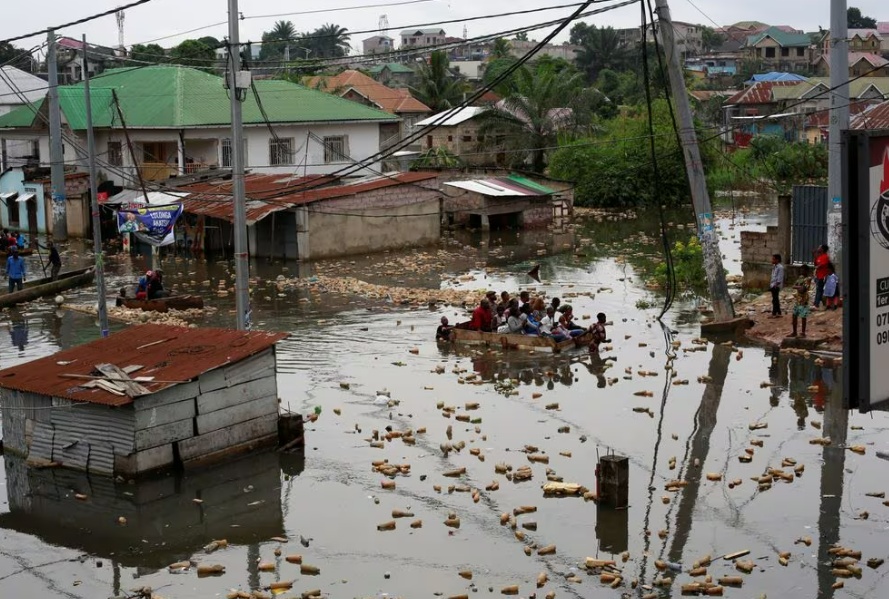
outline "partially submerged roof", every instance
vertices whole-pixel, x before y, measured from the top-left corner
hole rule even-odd
[[[468,106],[454,109],[450,109],[440,113],[431,116],[416,123],[415,127],[423,127],[432,125],[441,127],[452,126],[456,126],[477,116],[486,110],[486,107]]]
[[[205,328],[192,329],[153,324],[145,324],[126,329],[111,336],[55,353],[55,354],[0,371],[0,388],[10,389],[81,402],[118,406],[130,404],[135,400],[127,395],[120,396],[100,388],[85,388],[80,386],[89,381],[63,375],[92,375],[96,364],[113,364],[121,368],[133,365],[143,365],[142,369],[132,373],[132,378],[151,377],[160,382],[137,381],[153,393],[169,388],[180,382],[190,381],[207,372],[242,360],[269,348],[289,335],[284,333]]]
[[[252,175],[245,178],[248,199],[247,206],[247,223],[251,225],[276,212],[324,200],[347,197],[366,192],[401,185],[413,184],[438,178],[437,172],[399,172],[363,178],[345,184],[331,185],[333,178],[320,175],[288,180],[287,175]],[[222,185],[204,184],[179,188],[184,190],[197,189],[197,193],[182,200],[185,212],[233,221],[233,201],[231,195],[231,181]]]
[[[448,182],[446,185],[492,197],[537,197],[553,195],[558,192],[553,189],[535,182],[525,177],[517,175],[504,177]]]
[[[129,129],[153,129],[231,126],[230,102],[221,77],[190,67],[162,65],[139,68],[111,69],[94,78],[91,83],[94,127],[121,126],[113,108],[112,89],[116,92]],[[392,115],[371,107],[335,97],[283,80],[254,80],[256,88],[270,123],[388,122],[396,120]],[[59,88],[62,112],[72,129],[85,129],[83,86],[79,84]],[[0,118],[0,127],[29,127],[36,122],[33,108],[22,107]],[[245,125],[265,125],[265,121],[252,92],[243,103],[243,120]],[[38,106],[41,110],[45,100],[41,99]]]

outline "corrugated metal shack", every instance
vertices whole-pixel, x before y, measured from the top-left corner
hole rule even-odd
[[[278,405],[275,344],[288,335],[204,328],[193,329],[146,324],[0,372],[0,399],[3,411],[3,451],[24,456],[31,464],[60,466],[106,475],[133,475],[176,465],[192,466],[278,442]]]

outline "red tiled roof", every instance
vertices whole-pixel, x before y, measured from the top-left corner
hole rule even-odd
[[[323,200],[352,196],[356,194],[399,185],[412,184],[437,178],[438,174],[434,172],[404,172],[368,179],[364,178],[355,182],[340,185],[326,186],[334,178],[322,176],[314,176],[295,180],[293,185],[280,185],[276,188],[270,188],[266,179],[272,177],[281,180],[283,176],[259,175],[245,177],[245,184],[248,189],[247,216],[248,226],[275,212]],[[185,212],[233,221],[233,203],[231,195],[231,183],[224,187],[214,187],[209,184],[200,184],[211,187],[205,193],[187,197],[182,200]],[[262,185],[247,183],[252,177],[263,177]],[[262,187],[262,192],[257,195],[251,194],[250,187]],[[179,189],[186,190],[192,186],[184,186]]]
[[[726,100],[725,105],[732,105],[755,104],[768,104],[773,102],[772,97],[772,91],[773,87],[778,86],[782,87],[798,85],[801,81],[761,81],[753,84],[747,88],[737,93]]]
[[[122,407],[135,401],[130,396],[119,396],[99,388],[85,388],[78,386],[88,381],[61,376],[66,374],[91,375],[96,364],[110,363],[123,368],[130,365],[143,365],[142,369],[133,373],[133,377],[150,376],[159,381],[190,381],[204,373],[241,360],[265,350],[288,336],[288,334],[257,331],[248,332],[224,329],[202,328],[192,329],[153,324],[147,324],[129,328],[106,338],[58,352],[52,355],[0,371],[0,387],[83,402]],[[153,393],[176,385],[169,382],[139,382]]]
[[[319,76],[308,78],[305,83],[308,87],[342,96],[351,88],[375,104],[381,109],[394,114],[403,113],[432,113],[430,108],[412,96],[408,89],[394,89],[382,84],[358,71],[349,69],[334,76]]]
[[[850,129],[869,130],[889,129],[889,101],[885,101],[857,115],[850,121]]]

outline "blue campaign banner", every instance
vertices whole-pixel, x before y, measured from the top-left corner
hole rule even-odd
[[[119,233],[135,233],[137,238],[154,246],[163,246],[172,244],[175,240],[173,232],[175,224],[183,209],[181,204],[171,205],[150,205],[118,210],[117,216]]]

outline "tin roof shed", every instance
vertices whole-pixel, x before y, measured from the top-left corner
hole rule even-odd
[[[118,395],[101,388],[89,388],[82,386],[94,372],[97,364],[110,363],[122,368],[132,365],[142,366],[133,376],[134,380],[154,393],[194,379],[207,372],[245,359],[271,347],[289,335],[284,333],[203,328],[193,329],[150,324],[130,328],[105,338],[65,350],[52,355],[0,371],[0,387],[74,401],[113,406],[121,406],[133,403],[134,399],[126,395]]]

